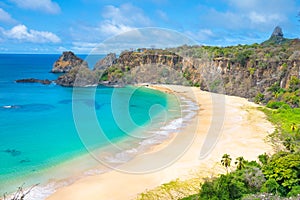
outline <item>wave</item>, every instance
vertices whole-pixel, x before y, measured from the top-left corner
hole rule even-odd
[[[184,97],[180,97],[182,103],[181,108],[185,107],[181,111],[182,116],[178,118],[174,119],[169,122],[164,126],[156,130],[147,130],[147,133],[150,133],[148,138],[144,139],[139,142],[137,147],[129,149],[124,150],[114,155],[105,157],[106,162],[115,164],[118,163],[125,163],[129,161],[139,154],[145,152],[155,145],[158,145],[166,141],[172,134],[180,132],[188,123],[197,113],[199,106],[194,102]]]

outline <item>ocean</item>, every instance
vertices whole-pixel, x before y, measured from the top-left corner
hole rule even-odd
[[[180,129],[187,122],[195,108],[195,104],[187,100],[183,101],[173,95],[142,87],[129,86],[122,88],[112,88],[100,86],[96,88],[79,88],[75,89],[59,86],[53,83],[49,85],[44,85],[37,83],[16,83],[15,80],[25,78],[33,78],[54,80],[59,76],[50,72],[54,63],[60,55],[28,54],[0,54],[0,196],[6,192],[10,193],[14,191],[20,186],[27,188],[34,184],[39,184],[38,194],[33,194],[33,199],[43,199],[61,185],[69,184],[80,177],[105,172],[98,168],[99,162],[91,152],[97,152],[104,156],[99,158],[116,165],[127,162],[139,153],[147,150],[151,145],[158,144],[168,138],[168,134]],[[103,56],[86,57],[85,55],[78,56],[87,60],[90,66]],[[182,102],[184,102],[185,113],[190,114],[183,116]],[[109,148],[116,145],[120,148]]]

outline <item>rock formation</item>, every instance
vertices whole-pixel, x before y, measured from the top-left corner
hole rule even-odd
[[[110,53],[106,55],[107,56],[97,62],[94,67],[94,70],[103,70],[110,66],[111,66],[116,63],[117,58],[115,53]]]
[[[95,73],[87,68],[77,67],[74,68],[69,71],[69,72],[58,77],[57,81],[56,79],[55,82],[57,84],[66,87],[80,87],[97,86],[99,81]]]
[[[283,35],[282,28],[278,26],[276,27],[275,28],[271,36],[272,37],[278,37],[283,38]]]
[[[277,26],[273,31],[273,32],[270,38],[266,41],[261,44],[265,45],[278,44],[283,44],[289,41],[289,39],[284,38],[284,35],[281,27]]]
[[[86,62],[80,58],[76,56],[73,52],[69,51],[65,52],[63,52],[63,53],[55,63],[54,62],[53,68],[51,71],[51,72],[56,73],[64,73],[68,72],[72,69],[76,67],[81,67],[88,68],[88,66]]]

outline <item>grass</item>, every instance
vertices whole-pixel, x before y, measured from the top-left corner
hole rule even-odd
[[[261,107],[260,110],[264,112],[267,116],[269,121],[273,123],[276,127],[277,131],[272,135],[278,137],[279,137],[280,140],[284,142],[288,140],[291,140],[295,148],[295,151],[300,150],[300,108],[288,108],[270,109],[265,107]]]
[[[163,184],[153,189],[145,191],[144,193],[139,194],[136,200],[153,200],[164,199],[175,200],[190,196],[190,195],[198,193],[200,189],[200,182],[202,182],[202,179],[198,177],[194,177],[196,178],[191,178],[186,180],[182,180],[178,179],[172,181],[168,183]]]

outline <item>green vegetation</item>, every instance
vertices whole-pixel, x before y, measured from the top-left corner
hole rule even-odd
[[[256,194],[257,196],[262,195],[267,193],[270,196],[293,197],[299,195],[300,175],[300,153],[278,152],[269,158],[264,154],[259,156],[259,159],[263,161],[260,164],[255,161],[250,162],[243,159],[243,157],[238,157],[236,162],[237,168],[236,170],[230,173],[206,180],[201,185],[200,193],[184,198],[187,200],[199,199],[204,200],[218,200],[220,199],[225,200],[250,199],[251,194]],[[227,154],[223,154],[222,165],[226,159],[229,162],[228,158],[231,157]]]
[[[259,93],[255,96],[254,101],[256,103],[263,103],[265,99],[265,98],[264,94],[260,93]]]
[[[287,104],[291,107],[295,108],[296,107],[300,107],[300,79],[292,75],[289,81],[289,87],[284,89],[285,88],[281,88],[278,82],[274,83],[268,90],[270,92],[272,92],[272,99],[267,103],[267,107],[276,109],[282,107],[280,106],[285,106],[285,108]]]
[[[169,199],[171,200],[176,199],[180,199],[186,197],[187,197],[198,192],[199,190],[200,182],[203,180],[200,177],[196,176],[196,177],[191,179],[185,180],[181,180],[177,179],[168,183],[163,184],[160,186],[151,190],[149,190],[145,192],[138,195],[137,200],[150,200],[165,199]]]

